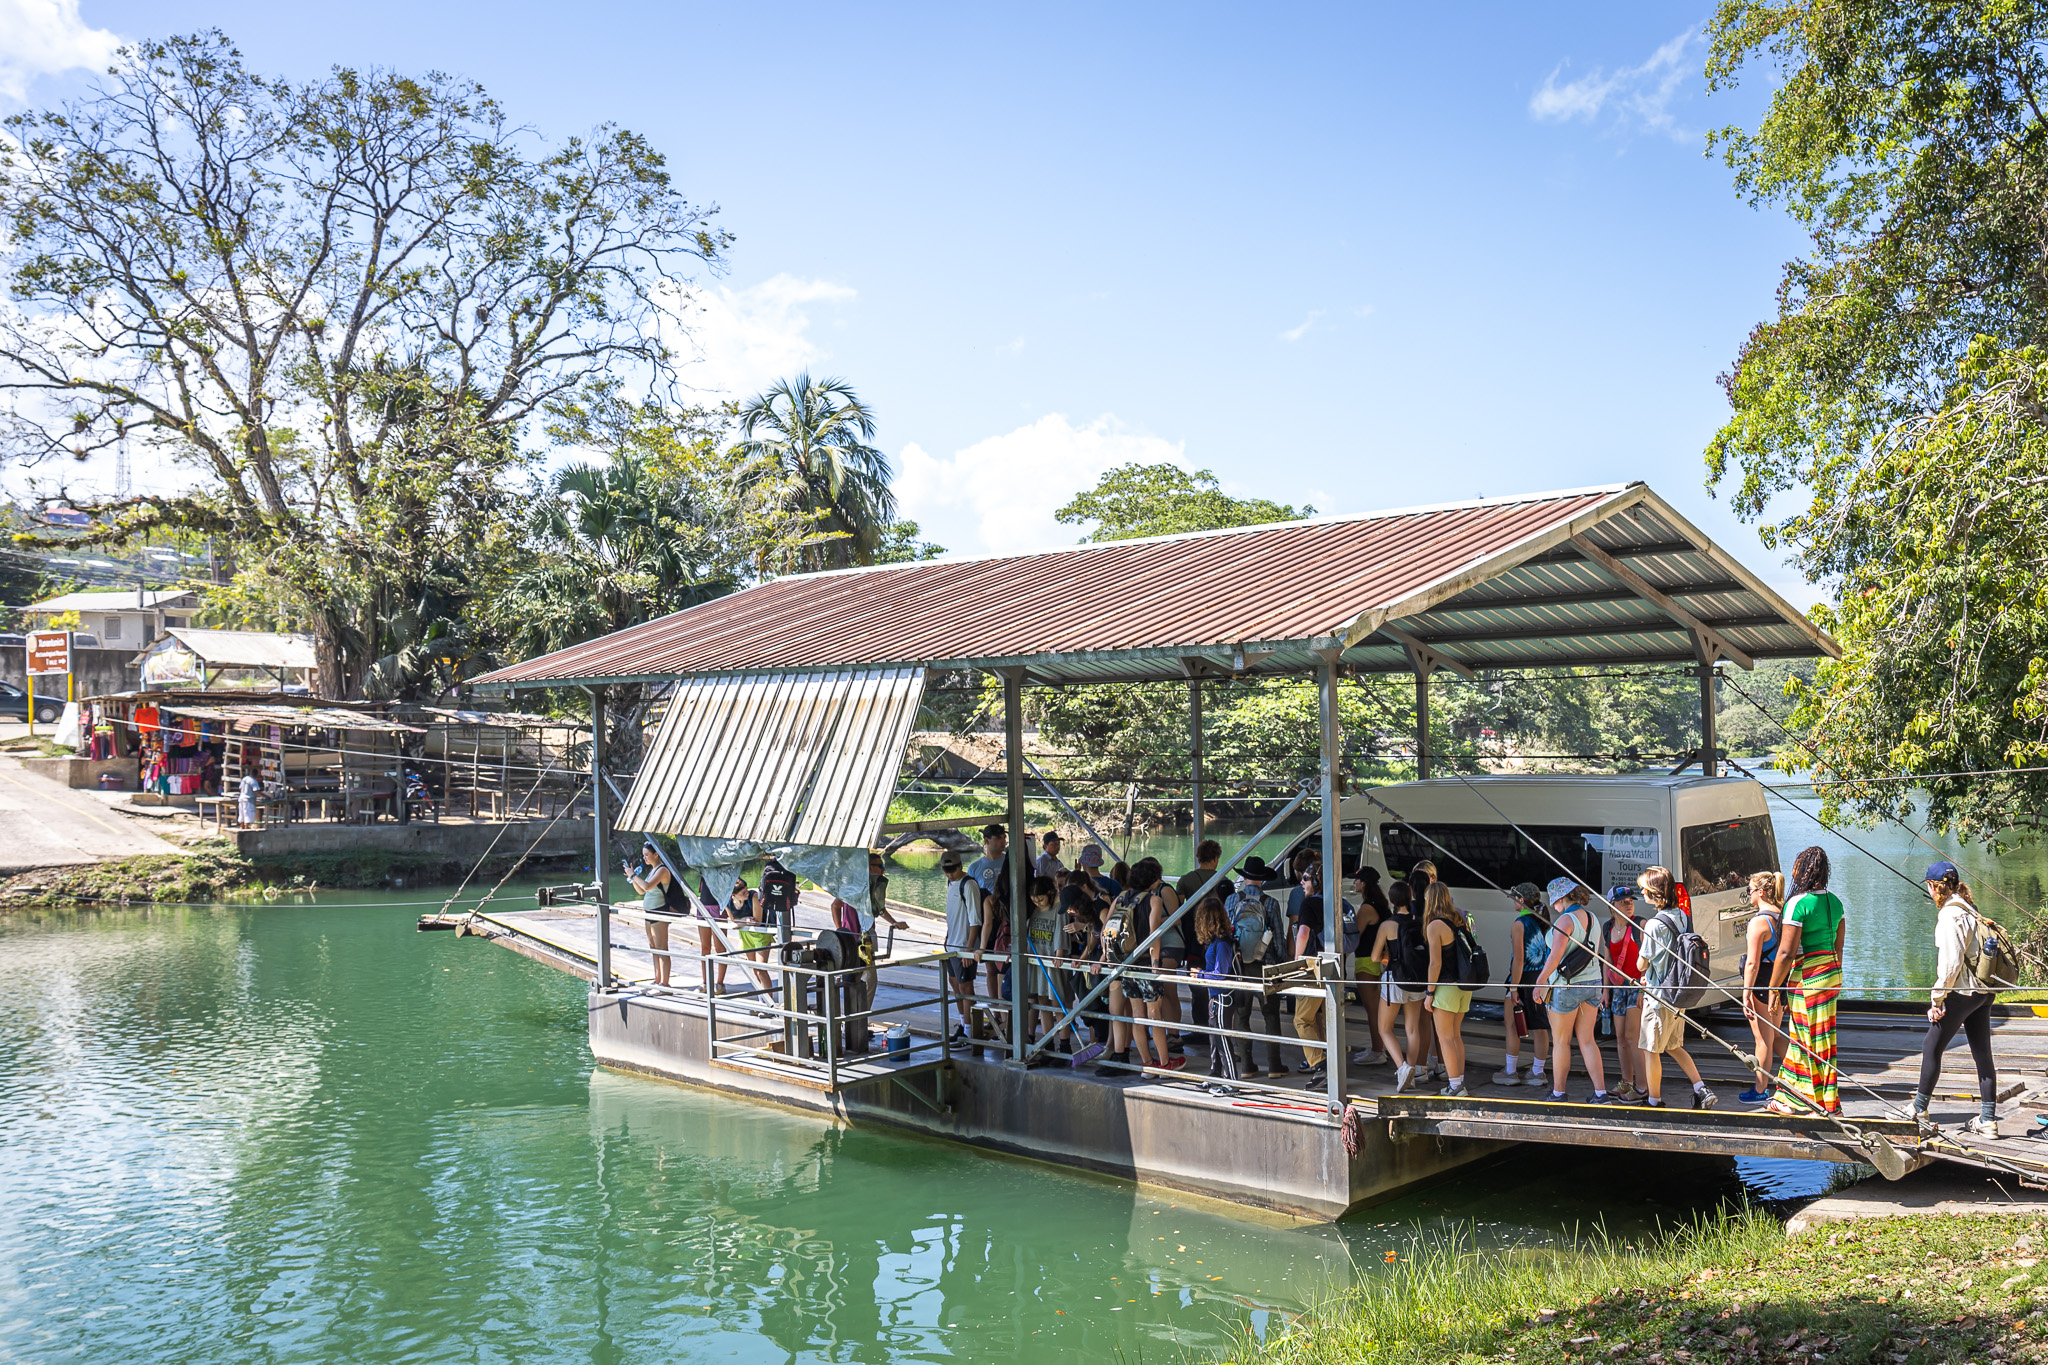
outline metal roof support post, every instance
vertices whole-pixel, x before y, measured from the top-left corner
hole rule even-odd
[[[591,765],[591,783],[593,807],[593,884],[597,899],[598,942],[596,967],[597,989],[601,994],[612,987],[609,914],[610,903],[607,868],[608,840],[606,836],[603,761],[606,744],[606,694],[604,688],[587,688],[592,706]]]
[[[1205,819],[1203,777],[1203,724],[1201,682],[1200,678],[1190,678],[1189,683],[1190,709],[1190,739],[1192,818],[1192,840],[1197,847],[1205,838]]]
[[[1416,695],[1415,713],[1416,717],[1416,736],[1417,780],[1426,780],[1431,776],[1429,742],[1430,669],[1425,664],[1415,663],[1414,668]]]
[[[1699,657],[1698,672],[1700,699],[1700,758],[1703,777],[1712,778],[1718,776],[1717,738],[1716,727],[1717,688],[1714,652],[1706,637],[1696,631],[1692,637]]]
[[[1023,957],[1025,912],[1028,907],[1028,874],[1023,855],[1027,845],[1024,834],[1025,764],[1021,691],[1026,670],[1019,668],[1001,669],[1004,687],[1005,763],[1009,841],[1010,967],[1011,1057],[1019,1066],[1025,1061],[1026,1035],[1026,990]]]
[[[1322,881],[1326,943],[1333,938],[1342,947],[1342,900],[1345,872],[1341,840],[1340,802],[1342,785],[1339,770],[1342,739],[1337,690],[1340,651],[1322,651],[1317,673],[1319,694],[1321,809],[1320,819],[1323,850]],[[1328,1095],[1333,1111],[1340,1110],[1345,1086],[1345,1026],[1341,987],[1331,989],[1326,1063]]]

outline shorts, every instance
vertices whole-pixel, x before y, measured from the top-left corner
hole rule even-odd
[[[1381,979],[1381,998],[1386,1004],[1401,1005],[1423,1003],[1428,997],[1427,991],[1422,989],[1411,990],[1401,987],[1390,975]]]
[[[1623,1015],[1636,1008],[1641,1002],[1641,987],[1610,987],[1611,1009],[1616,1016]]]
[[[1685,1043],[1686,1019],[1683,1011],[1673,1009],[1650,996],[1643,1001],[1643,1013],[1638,1043],[1640,1049],[1646,1053],[1665,1054],[1682,1049]]]
[[[1512,987],[1510,991],[1511,999],[1510,1004],[1519,1004],[1526,1018],[1528,1027],[1532,1030],[1548,1028],[1543,1006],[1535,998],[1535,987],[1527,985]]]
[[[1602,987],[1596,983],[1579,985],[1558,985],[1551,988],[1546,1007],[1552,1014],[1571,1014],[1585,1005],[1598,1005]]]
[[[1159,990],[1157,984],[1153,981],[1134,978],[1127,975],[1117,979],[1127,1000],[1150,1004],[1159,1000]]]
[[[947,971],[957,982],[972,986],[978,973],[979,964],[969,956],[948,960]]]
[[[770,948],[776,941],[775,932],[764,930],[756,930],[741,928],[737,932],[743,951],[756,951]]]
[[[1448,983],[1441,983],[1434,990],[1432,1003],[1437,1012],[1463,1015],[1469,1010],[1473,994],[1471,990]]]

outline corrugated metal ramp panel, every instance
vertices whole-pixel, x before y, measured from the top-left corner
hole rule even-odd
[[[902,667],[754,673],[684,680],[670,697],[662,724],[617,822],[625,831],[843,847],[869,846],[884,818],[923,692],[925,669]]]

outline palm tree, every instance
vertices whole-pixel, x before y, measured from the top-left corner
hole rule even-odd
[[[876,431],[873,416],[846,382],[839,379],[814,380],[807,374],[781,381],[745,404],[739,414],[741,439],[735,450],[742,460],[742,488],[767,490],[779,483],[830,538],[803,552],[803,567],[810,570],[871,563],[897,516],[897,503],[888,483],[894,473],[887,456],[869,444]]]

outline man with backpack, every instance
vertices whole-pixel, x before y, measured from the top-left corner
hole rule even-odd
[[[1249,857],[1238,869],[1239,889],[1226,900],[1225,912],[1237,941],[1245,975],[1255,981],[1261,979],[1261,966],[1283,962],[1287,939],[1283,905],[1265,892],[1264,885],[1277,875],[1258,856]],[[1281,1059],[1279,996],[1261,991],[1260,1002],[1265,1024],[1264,1031],[1270,1038],[1268,1075],[1286,1075],[1290,1070]],[[1244,1073],[1247,1077],[1259,1075],[1251,1048],[1247,1043]]]
[[[1711,981],[1707,944],[1694,929],[1689,913],[1678,906],[1675,877],[1666,867],[1650,867],[1638,878],[1638,887],[1653,913],[1641,922],[1642,1012],[1640,1046],[1646,1106],[1661,1107],[1662,1059],[1672,1057],[1693,1084],[1692,1108],[1704,1110],[1715,1108],[1719,1098],[1703,1081],[1697,1066],[1684,1045],[1686,1023],[1685,1010],[1699,1003]]]

